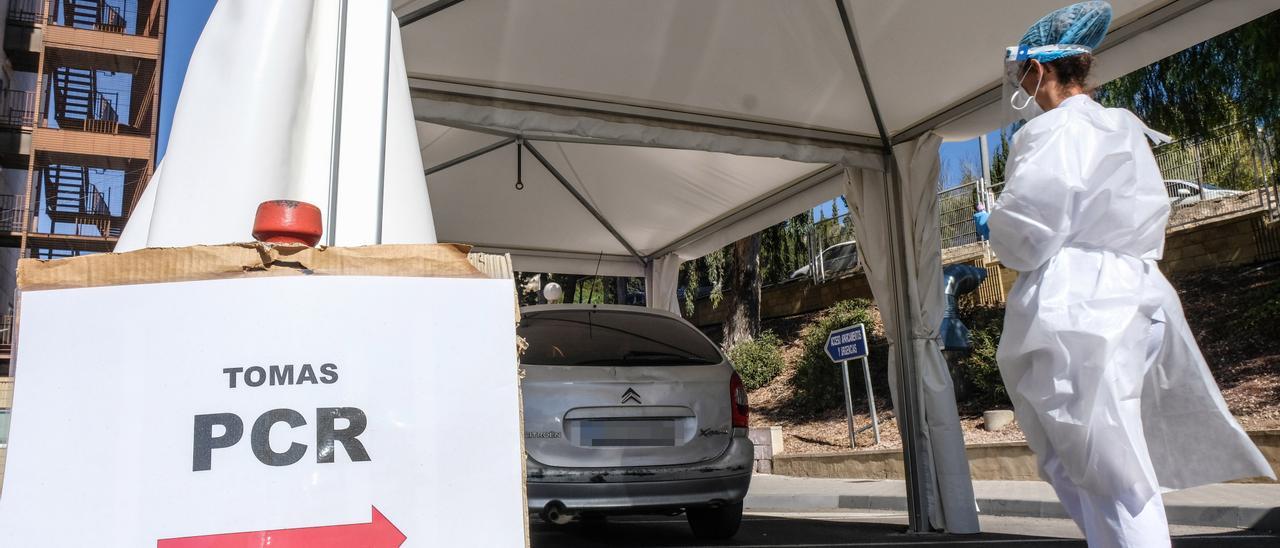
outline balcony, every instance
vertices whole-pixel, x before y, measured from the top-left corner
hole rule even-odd
[[[28,25],[44,21],[47,0],[9,0],[8,21],[12,23],[24,23]]]
[[[24,220],[31,212],[28,208],[22,207],[23,201],[21,196],[3,194],[5,195],[0,195],[0,233],[10,233],[21,232],[24,228]]]
[[[14,316],[11,314],[0,315],[0,356],[10,356],[12,351],[12,346],[14,330]]]
[[[2,90],[0,94],[0,127],[15,128],[31,128],[35,126],[37,121],[36,102],[36,96],[34,92],[18,90]]]

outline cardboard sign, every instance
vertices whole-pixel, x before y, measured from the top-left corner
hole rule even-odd
[[[511,280],[356,276],[289,276],[33,291],[23,293],[12,428],[0,509],[0,530],[4,546],[172,548],[266,545],[281,547],[367,546],[372,547],[525,546],[527,525]]]
[[[864,324],[858,324],[853,326],[843,328],[830,332],[825,349],[827,354],[833,362],[841,362],[866,357],[868,352]]]

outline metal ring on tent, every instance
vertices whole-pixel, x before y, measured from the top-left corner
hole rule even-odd
[[[522,161],[524,142],[522,137],[516,136],[517,164],[517,176],[515,186],[515,190],[522,191],[524,188],[524,184],[522,180]]]

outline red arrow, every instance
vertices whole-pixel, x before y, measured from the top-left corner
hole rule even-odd
[[[371,522],[344,525],[224,534],[158,540],[157,548],[373,548],[399,548],[407,538],[374,506]]]

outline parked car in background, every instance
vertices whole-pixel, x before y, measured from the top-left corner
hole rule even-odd
[[[548,522],[564,524],[577,517],[595,519],[612,514],[653,513],[673,515],[683,512],[694,534],[700,538],[726,539],[737,533],[753,467],[753,446],[747,436],[749,411],[746,390],[730,362],[708,338],[679,316],[653,309],[603,305],[546,305],[523,308],[518,332],[529,344],[521,359],[529,510]]]
[[[1168,195],[1173,205],[1186,205],[1208,200],[1212,200],[1247,194],[1243,191],[1224,189],[1208,183],[1199,183],[1182,180],[1165,180],[1165,184]]]
[[[829,277],[842,272],[853,271],[859,267],[858,258],[858,249],[855,241],[846,241],[831,246],[823,250],[821,254],[823,273],[823,278]],[[797,279],[812,276],[813,264],[803,266],[792,273],[790,279]]]

